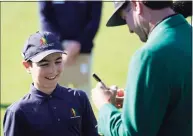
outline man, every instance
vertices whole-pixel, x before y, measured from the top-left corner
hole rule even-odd
[[[192,28],[186,20],[181,14],[177,14],[171,9],[172,1],[126,1],[124,2],[116,2],[115,4],[116,10],[108,22],[106,26],[115,26],[127,24],[131,33],[136,33],[143,42],[146,42],[144,46],[135,52],[130,63],[127,84],[122,111],[121,112],[114,106],[110,102],[113,92],[107,93],[110,90],[105,90],[100,82],[92,91],[92,98],[96,106],[99,110],[98,129],[100,133],[106,136],[185,136],[191,136],[192,128],[192,53],[191,32]]]
[[[90,91],[91,87],[90,76],[92,60],[92,50],[94,45],[93,41],[99,28],[100,21],[102,9],[102,1],[58,1],[54,0],[52,1],[43,1],[39,2],[40,25],[42,30],[52,32],[58,36],[68,54],[67,59],[65,56],[65,69],[59,82],[63,86],[68,86],[78,88],[86,91],[89,98],[90,96]]]

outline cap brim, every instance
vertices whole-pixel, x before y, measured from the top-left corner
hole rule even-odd
[[[125,25],[126,23],[126,21],[122,19],[119,13],[120,8],[125,4],[123,3],[121,4],[116,8],[114,12],[111,16],[107,22],[106,26],[110,27],[115,26]]]
[[[40,61],[47,56],[53,53],[57,53],[68,54],[66,52],[59,50],[49,50],[42,52],[38,54],[29,60],[31,60],[33,62],[39,62]]]

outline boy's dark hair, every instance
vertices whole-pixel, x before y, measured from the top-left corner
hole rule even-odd
[[[192,1],[174,1],[173,4],[172,8],[176,13],[180,13],[181,14],[186,18],[190,16],[192,16]]]
[[[162,8],[172,7],[173,3],[173,1],[171,0],[172,1],[168,0],[170,1],[143,1],[143,4],[149,8],[155,10],[164,9]]]

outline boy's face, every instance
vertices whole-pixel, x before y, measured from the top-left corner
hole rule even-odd
[[[47,56],[39,62],[37,63],[32,63],[28,69],[32,76],[33,81],[35,86],[37,86],[39,88],[45,89],[54,88],[57,84],[60,76],[63,70],[63,64],[62,57],[62,53],[54,53]]]

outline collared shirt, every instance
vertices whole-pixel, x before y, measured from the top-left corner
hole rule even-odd
[[[29,94],[28,94],[19,101],[11,105],[6,111],[3,124],[4,130],[4,135],[7,136],[98,136],[96,127],[97,123],[95,117],[88,99],[86,95],[83,91],[79,90],[73,90],[69,88],[65,88],[57,85],[55,89],[51,95],[48,95],[38,90],[31,84],[31,90]]]

